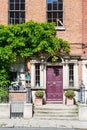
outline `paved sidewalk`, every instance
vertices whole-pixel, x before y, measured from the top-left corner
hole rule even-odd
[[[23,127],[21,128],[26,127],[49,127],[64,128],[78,128],[82,129],[80,128],[87,129],[87,121],[83,121],[73,120],[44,120],[36,119],[32,118],[32,119],[27,120],[29,119],[0,119],[0,127]]]

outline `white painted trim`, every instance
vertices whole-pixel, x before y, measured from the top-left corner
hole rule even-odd
[[[43,73],[44,69],[44,65],[42,63],[40,66],[40,87],[43,88],[43,83],[44,81],[43,82],[44,76],[44,71]]]
[[[35,64],[33,62],[31,65],[31,87],[34,88],[35,86]]]
[[[76,64],[78,63],[74,64],[74,84],[75,88],[78,88],[79,84],[78,86],[78,64]]]

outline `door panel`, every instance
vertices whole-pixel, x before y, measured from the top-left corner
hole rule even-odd
[[[60,66],[51,66],[53,67],[49,66],[48,65],[46,72],[46,100],[49,101],[54,102],[63,101],[63,79],[62,74],[63,76],[62,72],[63,74],[62,67]]]

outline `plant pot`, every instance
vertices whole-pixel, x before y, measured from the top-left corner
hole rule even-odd
[[[43,105],[43,98],[35,98],[34,106],[35,105]]]
[[[74,98],[70,98],[66,97],[66,99],[65,104],[69,106],[74,105]]]

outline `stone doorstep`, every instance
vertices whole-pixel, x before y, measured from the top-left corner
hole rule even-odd
[[[77,120],[78,118],[78,110],[77,106],[73,105],[74,106],[68,106],[64,104],[54,104],[56,105],[51,104],[47,104],[45,105],[39,106],[35,106],[34,113],[34,117],[38,119],[56,119],[54,120],[58,119],[57,120],[61,119],[65,119],[70,120],[70,119],[75,120],[73,119]]]

